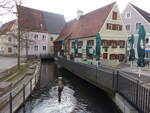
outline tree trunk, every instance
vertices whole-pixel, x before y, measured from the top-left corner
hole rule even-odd
[[[18,52],[17,56],[18,60],[17,67],[18,65],[18,69],[20,69],[20,44],[21,34],[20,25],[19,18],[19,14],[18,5],[16,5],[17,9],[17,20],[18,28],[17,33],[18,37],[17,35],[18,45]]]
[[[26,35],[26,48],[25,46],[26,50],[26,58],[28,58],[28,38],[27,40],[28,37]]]

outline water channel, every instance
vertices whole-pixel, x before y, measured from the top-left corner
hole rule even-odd
[[[53,61],[49,60],[43,60],[42,63],[42,67],[41,71],[42,75],[40,84],[40,88],[36,89],[32,94],[30,98],[26,101],[25,107],[20,108],[16,113],[119,113],[119,112],[114,104],[107,95],[106,93],[92,85],[81,79],[77,77],[73,74],[65,69],[61,70],[63,78],[65,85],[62,95],[62,102],[58,103],[56,79],[57,79],[57,70],[56,66]]]

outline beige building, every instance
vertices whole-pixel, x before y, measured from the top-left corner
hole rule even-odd
[[[73,43],[75,42],[75,39],[78,39],[78,54],[75,59],[79,61],[85,60],[85,56],[91,62],[95,61],[94,55],[93,52],[95,50],[96,42],[96,34],[99,33],[101,37],[102,42],[101,45],[101,56],[100,58],[102,62],[110,63],[113,64],[113,63],[117,64],[125,60],[126,50],[126,42],[128,37],[127,32],[126,30],[116,3],[113,3],[86,14],[82,14],[82,10],[77,13],[77,18],[74,19],[67,23],[66,24],[59,37],[55,42],[55,51],[57,55],[59,51],[61,51],[60,41],[65,40],[67,54],[70,56],[74,53]],[[86,55],[85,53],[86,49],[86,45],[90,48],[89,53],[91,54]]]

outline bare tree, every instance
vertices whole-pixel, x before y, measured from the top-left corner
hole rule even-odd
[[[16,25],[17,25],[16,29],[13,29],[15,30],[8,33],[4,33],[6,34],[0,32],[0,35],[8,35],[12,37],[17,39],[17,63],[18,69],[20,69],[20,65],[21,51],[20,53],[21,49],[21,48],[25,48],[26,50],[26,57],[28,57],[28,51],[29,45],[34,43],[35,42],[31,39],[29,39],[29,36],[28,31],[22,29],[21,27],[25,24],[27,23],[23,22],[22,23],[21,17],[21,13],[22,13],[24,12],[20,12],[19,6],[20,7],[22,3],[22,0],[2,0],[4,1],[0,2],[0,8],[6,11],[5,13],[0,13],[0,16],[8,13],[9,12],[13,12],[13,14],[16,14]],[[16,11],[13,11],[13,7],[14,9],[16,6]]]
[[[15,7],[14,0],[3,0],[1,1],[0,2],[0,16],[6,15],[7,14],[11,12],[12,12],[12,11],[14,8]]]

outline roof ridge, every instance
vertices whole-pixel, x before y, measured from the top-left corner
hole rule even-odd
[[[142,9],[131,3],[128,4],[130,4],[135,8],[137,8],[141,10],[142,11],[146,12],[146,13],[150,14],[149,12]],[[139,12],[138,9],[137,11]]]
[[[149,24],[150,22],[150,13],[136,6],[131,3],[128,3],[142,16]]]
[[[115,1],[111,3],[102,7],[98,8],[87,13],[81,16],[83,17],[88,15],[94,12],[104,8],[107,10],[106,7],[110,6],[116,3],[116,1]],[[72,21],[76,20],[76,18],[73,18],[73,19],[67,22],[68,23]]]
[[[21,5],[18,6],[20,7],[27,8],[33,10],[43,12],[52,14],[64,16],[63,14],[56,13],[45,11],[33,8]]]
[[[7,22],[3,24],[2,25],[2,26],[13,22],[17,20],[15,19],[12,20]]]

